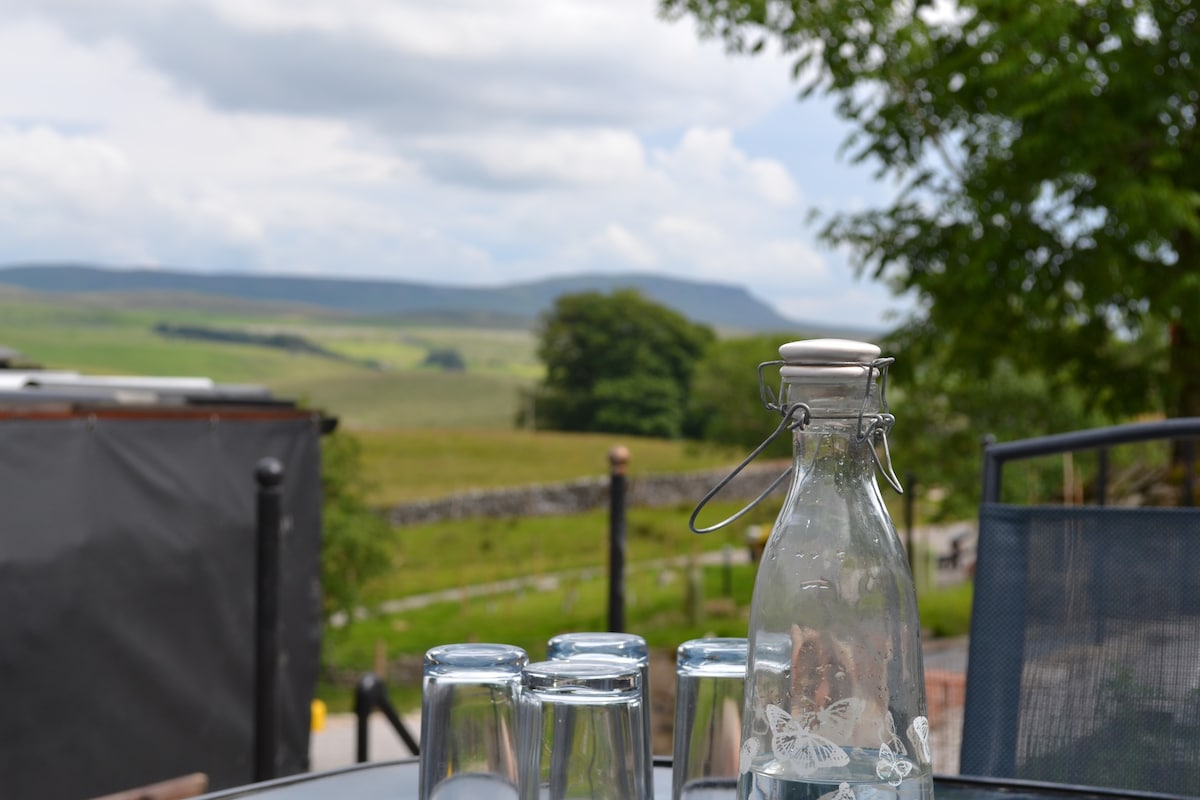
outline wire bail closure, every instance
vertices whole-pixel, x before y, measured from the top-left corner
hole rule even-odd
[[[844,367],[866,367],[866,379],[862,405],[856,415],[819,417],[825,419],[857,419],[858,427],[854,437],[857,442],[868,442],[873,461],[891,487],[903,495],[903,488],[893,468],[887,436],[895,422],[895,416],[889,413],[886,392],[888,367],[895,361],[892,357],[877,358],[869,363],[851,362],[808,364],[790,364],[795,366]],[[770,486],[736,513],[711,526],[696,528],[696,520],[702,509],[785,431],[805,430],[814,419],[811,407],[802,402],[784,404],[775,394],[764,378],[764,369],[774,366],[781,366],[789,362],[775,360],[760,363],[757,370],[761,401],[766,410],[780,413],[781,419],[774,431],[730,472],[705,494],[693,511],[689,519],[689,529],[695,534],[706,534],[728,526],[750,512],[792,474],[795,465],[790,465]],[[868,413],[873,377],[879,375],[880,399],[880,413]],[[881,459],[874,440],[880,439],[884,454]],[[780,398],[784,395],[781,378]]]

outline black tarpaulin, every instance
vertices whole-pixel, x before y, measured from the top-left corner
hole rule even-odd
[[[267,455],[282,461],[284,530],[281,559],[280,775],[307,769],[310,703],[317,678],[321,624],[319,597],[320,521],[319,417],[299,410],[202,410],[178,412],[65,413],[0,419],[0,744],[0,799],[79,800],[198,771],[206,773],[215,789],[253,780],[256,464]]]

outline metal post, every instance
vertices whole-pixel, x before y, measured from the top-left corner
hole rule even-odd
[[[624,571],[626,544],[626,475],[630,452],[625,446],[617,445],[609,450],[610,472],[610,510],[609,591],[608,616],[610,632],[623,632],[625,628]]]
[[[276,777],[279,727],[278,681],[280,644],[279,625],[279,593],[280,575],[279,562],[282,516],[281,487],[284,471],[281,462],[274,458],[264,458],[258,462],[255,471],[257,486],[255,654],[254,780],[261,781]]]
[[[369,718],[374,707],[378,681],[378,677],[370,672],[361,677],[356,686],[354,707],[356,719],[356,763],[364,763],[368,761],[369,741]]]
[[[354,711],[356,718],[356,739],[355,758],[357,763],[366,763],[369,759],[369,722],[371,713],[377,709],[382,712],[412,754],[417,757],[420,753],[418,740],[408,730],[389,698],[386,686],[380,678],[373,673],[366,673],[359,680],[355,689]]]

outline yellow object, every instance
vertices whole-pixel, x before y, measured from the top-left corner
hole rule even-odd
[[[325,703],[319,699],[314,699],[311,704],[311,732],[319,732],[323,730],[325,726],[327,708]]]

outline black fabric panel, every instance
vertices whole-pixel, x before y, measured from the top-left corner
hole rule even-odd
[[[1200,795],[1200,508],[1026,507],[985,504],[981,509],[961,764],[963,773]]]
[[[284,511],[288,524],[282,554],[281,775],[307,769],[309,706],[317,676],[320,639],[319,582],[320,534],[319,431],[311,419],[243,420],[213,419],[6,420],[0,423],[0,684],[7,695],[0,718],[0,781],[3,797],[76,800],[197,771],[206,772],[214,789],[252,780],[256,463],[271,455],[284,463]]]

